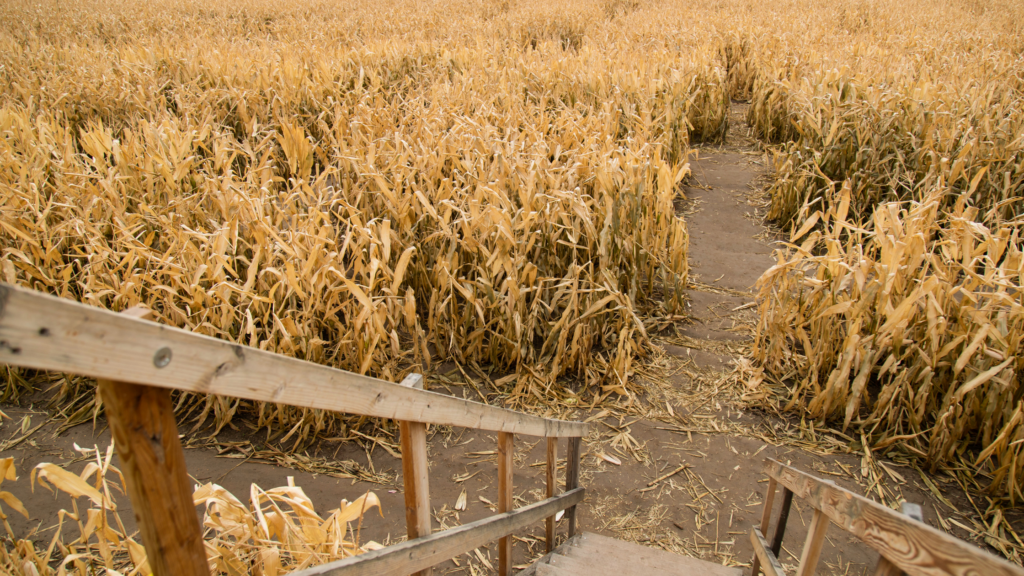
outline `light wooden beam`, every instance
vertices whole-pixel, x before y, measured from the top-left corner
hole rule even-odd
[[[435,533],[430,536],[417,539],[294,573],[290,576],[378,576],[382,574],[408,574],[439,563],[476,548],[535,523],[548,516],[582,502],[586,491],[582,487],[503,514],[495,515],[478,521]]]
[[[506,513],[512,511],[514,506],[513,495],[513,473],[514,435],[502,432],[498,434],[498,512]],[[499,556],[499,576],[511,576],[512,560],[512,539],[509,534],[500,538],[498,546]]]
[[[546,497],[550,498],[555,495],[556,485],[557,459],[557,438],[547,438],[546,463]],[[555,532],[555,516],[553,515],[546,518],[546,552],[550,553],[554,550]]]
[[[568,440],[565,487],[566,491],[570,491],[578,488],[579,484],[580,465],[581,439],[573,437]],[[576,506],[569,508],[566,514],[568,525],[568,537],[571,538],[576,534]]]
[[[762,532],[759,528],[753,527],[751,531],[751,540],[755,553],[755,557],[759,559],[759,563],[766,576],[787,576],[776,555],[772,553]]]
[[[0,282],[0,363],[200,393],[206,393],[393,419],[530,435],[577,437],[586,434],[588,424],[550,420],[427,391],[409,389],[401,385],[308,362],[142,320],[124,317],[109,311]]]
[[[192,495],[192,489],[176,425],[169,389],[101,379],[97,385],[120,462],[119,467],[122,472],[150,567],[156,576],[209,576],[209,569],[201,528]],[[133,308],[125,314],[134,317],[143,317],[148,311]]]
[[[768,529],[770,521],[770,516],[774,501],[775,494],[777,490],[777,481],[773,478],[769,478],[768,485],[763,506],[760,527],[761,538],[763,539],[763,535]],[[751,576],[757,576],[760,569],[760,556],[755,553],[751,563]]]
[[[983,574],[987,576],[1024,576],[1024,569],[921,522],[908,518],[887,507],[771,459],[767,459],[764,467],[766,473],[816,509],[821,511],[829,520],[858,538],[886,558],[894,565],[911,576],[932,576],[936,574],[963,576]]]
[[[419,422],[399,421],[406,512],[407,534],[409,540],[428,536],[432,533],[429,488],[429,479],[427,445],[427,425]],[[424,384],[421,374],[411,374],[400,384],[413,389],[422,389]],[[432,568],[428,567],[416,573],[417,576],[431,576]]]

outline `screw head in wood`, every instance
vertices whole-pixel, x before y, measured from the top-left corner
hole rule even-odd
[[[170,362],[172,358],[172,352],[170,348],[166,347],[159,348],[154,355],[153,360],[154,365],[158,368],[166,367]]]

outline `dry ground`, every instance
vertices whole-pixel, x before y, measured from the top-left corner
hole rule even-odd
[[[970,537],[954,523],[968,525],[973,505],[951,478],[939,474],[929,480],[946,494],[942,503],[916,470],[890,462],[862,467],[864,460],[834,434],[817,435],[774,414],[735,407],[737,381],[729,377],[749,338],[754,320],[751,289],[758,276],[772,264],[772,235],[759,224],[757,198],[765,177],[765,158],[745,135],[741,104],[735,106],[729,145],[701,151],[680,209],[688,212],[694,285],[691,293],[691,320],[673,336],[660,339],[667,354],[641,376],[656,381],[660,391],[629,411],[577,410],[574,417],[595,422],[584,448],[582,483],[589,492],[579,515],[580,528],[729,564],[742,565],[750,561],[749,527],[759,517],[766,484],[759,465],[768,456],[831,479],[847,489],[892,503],[902,499],[922,504],[927,523],[940,527],[938,512],[959,537]],[[322,511],[335,507],[341,498],[353,499],[369,489],[380,495],[385,516],[370,515],[362,526],[361,539],[389,543],[404,537],[404,519],[399,460],[387,451],[396,440],[385,438],[367,442],[324,441],[314,450],[292,457],[277,454],[277,461],[291,461],[297,469],[259,461],[272,456],[265,433],[224,431],[215,439],[192,434],[186,456],[190,472],[197,482],[215,481],[245,500],[251,482],[267,488],[286,484],[290,475]],[[1,407],[9,417],[0,424],[1,456],[15,456],[21,480],[3,485],[25,503],[33,518],[9,517],[17,535],[34,531],[47,540],[65,501],[42,489],[29,490],[28,471],[39,462],[61,462],[77,473],[75,445],[106,447],[111,440],[103,422],[75,427],[61,434],[43,406],[42,394],[35,403]],[[435,428],[430,438],[432,503],[437,527],[448,527],[491,515],[496,498],[495,436],[472,430]],[[877,555],[832,526],[819,574],[869,574]],[[543,498],[544,446],[537,438],[517,437],[515,492],[519,505]],[[782,564],[795,566],[810,519],[810,509],[797,503],[787,536]],[[492,572],[498,556],[493,546],[444,564],[441,572],[475,574]],[[543,552],[542,525],[515,538],[515,562],[522,565]],[[373,482],[336,477],[339,461],[355,461],[357,475]],[[690,468],[651,485],[652,481],[685,464]],[[468,497],[465,511],[454,510],[463,489]],[[127,498],[120,498],[124,520],[131,523]]]

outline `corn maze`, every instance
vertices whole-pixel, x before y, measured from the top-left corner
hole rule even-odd
[[[495,376],[510,407],[542,406],[565,388],[592,399],[605,390],[644,391],[635,369],[652,350],[654,328],[685,317],[689,237],[680,204],[695,148],[724,142],[732,100],[749,101],[748,121],[772,162],[767,220],[782,230],[786,241],[757,285],[758,321],[751,357],[765,378],[759,400],[838,427],[873,451],[902,450],[926,467],[966,466],[981,476],[993,498],[1024,501],[1024,396],[1018,352],[1024,335],[1024,218],[1024,5],[1008,0],[809,0],[681,2],[673,0],[458,0],[450,2],[194,2],[185,0],[46,3],[12,0],[0,6],[0,279],[115,311],[144,303],[164,324],[392,381],[444,361]],[[223,427],[243,413],[304,440],[334,433],[344,424],[342,416],[267,403],[189,396],[178,399],[180,414]],[[68,377],[58,390],[84,420],[96,410],[90,383]],[[7,401],[41,384],[41,375],[7,370],[2,396]]]

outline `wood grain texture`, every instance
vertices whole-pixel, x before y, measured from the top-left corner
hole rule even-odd
[[[550,420],[423,390],[413,390],[396,384],[137,319],[0,282],[0,363],[154,386],[394,419],[540,436],[583,436],[589,427],[585,423]],[[156,367],[153,355],[164,347],[172,353],[167,367]]]
[[[934,576],[939,575],[962,576],[1024,576],[1024,569],[925,524],[909,518],[884,506],[771,459],[767,459],[764,466],[765,472],[816,509],[821,510],[832,522],[860,539],[910,576]]]
[[[551,557],[548,564],[566,569],[570,574],[581,576],[743,576],[740,569],[669,552],[664,550],[589,532],[581,532],[574,546],[559,548],[559,554]]]
[[[830,522],[826,515],[819,510],[815,509],[812,520],[802,552],[800,561],[797,572],[797,576],[814,576]]]
[[[579,484],[581,443],[581,439],[577,437],[573,437],[568,439],[568,444],[566,464],[566,469],[565,490],[568,491],[578,488]],[[566,516],[568,523],[568,537],[571,538],[576,534],[576,507],[574,506],[568,509]]]
[[[777,481],[773,478],[769,478],[768,485],[762,510],[762,516],[760,526],[760,531],[762,534],[767,532],[769,526],[771,513],[774,501],[775,494],[777,490]],[[760,569],[760,558],[755,551],[751,564],[751,576],[756,576]]]
[[[880,556],[873,575],[876,576],[900,576],[905,573],[897,567],[891,562],[884,557]]]
[[[427,443],[427,424],[417,422],[399,421],[406,514],[408,540],[428,536],[432,533],[430,500]],[[415,389],[422,389],[424,383],[421,374],[411,374],[402,381],[400,385]],[[433,570],[428,567],[414,574],[420,576],[431,576]]]
[[[192,491],[174,417],[170,392],[166,389],[112,381],[100,380],[99,390],[127,488],[150,566],[156,576],[207,576],[209,569],[200,524],[192,496]]]
[[[513,508],[513,473],[514,435],[509,433],[501,432],[498,437],[498,511],[502,513],[510,512]],[[499,555],[499,576],[510,576],[512,567],[512,536],[503,536],[499,541],[498,547]]]
[[[771,550],[773,554],[777,557],[780,553],[794,494],[789,488],[783,487],[783,497],[778,516],[776,520],[775,527],[772,539]]]
[[[762,532],[758,527],[753,527],[751,531],[751,539],[755,554],[759,561],[761,568],[766,576],[785,576],[785,572],[779,561],[774,553],[772,553]]]
[[[557,457],[557,450],[558,438],[547,438],[546,457],[546,497],[550,498],[555,495],[556,487]],[[546,518],[546,553],[551,553],[554,547],[555,533],[555,516],[553,515]]]
[[[548,516],[577,504],[583,500],[585,493],[583,487],[509,512],[432,534],[427,537],[405,542],[367,553],[294,573],[290,576],[378,576],[382,574],[408,574],[439,563],[476,548],[535,523]]]

